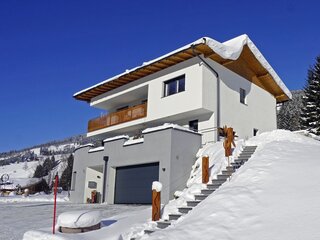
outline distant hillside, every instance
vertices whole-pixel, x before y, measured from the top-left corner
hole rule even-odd
[[[89,143],[93,143],[97,145],[101,145],[101,140],[94,137],[88,138],[82,135],[75,136],[60,140],[56,140],[41,144],[33,146],[20,150],[13,150],[8,152],[4,152],[0,153],[0,166],[8,165],[8,164],[41,160],[46,157],[56,155],[68,155],[72,153],[76,147],[85,144]]]

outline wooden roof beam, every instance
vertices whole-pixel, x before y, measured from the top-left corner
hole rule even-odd
[[[181,57],[176,54],[176,55],[171,56],[171,58],[173,58],[177,59],[181,61],[184,61],[188,59]]]
[[[150,65],[145,68],[151,68],[155,70],[155,71],[159,71],[163,69],[162,68],[154,66],[155,65]]]
[[[129,73],[134,76],[138,76],[140,78],[146,76],[146,74],[139,73],[136,69],[136,71]]]

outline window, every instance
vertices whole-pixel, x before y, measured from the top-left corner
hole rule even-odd
[[[181,92],[185,91],[185,75],[178,77],[165,82],[164,83],[164,97],[168,96]]]
[[[191,120],[193,121],[189,121],[189,129],[191,130],[198,131],[198,120]]]
[[[246,104],[246,90],[241,88],[240,89],[240,101],[241,103]]]
[[[254,128],[253,131],[253,136],[257,136],[257,135],[259,131],[258,129]]]

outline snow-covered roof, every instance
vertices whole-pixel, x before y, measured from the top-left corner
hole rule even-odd
[[[75,93],[74,97],[79,100],[89,101],[93,98],[103,93],[110,91],[123,85],[184,61],[189,59],[195,57],[195,53],[203,55],[221,64],[263,88],[275,96],[278,102],[285,101],[292,97],[290,92],[283,82],[255,45],[248,36],[244,34],[222,43],[208,37],[204,37],[160,57],[144,63],[140,66],[127,70],[120,74],[110,78],[90,87]],[[246,71],[249,67],[254,72]],[[236,68],[233,65],[242,66]]]

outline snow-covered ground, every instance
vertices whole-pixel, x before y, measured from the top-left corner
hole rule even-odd
[[[64,234],[58,233],[54,238],[50,233],[50,227],[34,224],[40,220],[35,217],[19,219],[11,223],[21,224],[25,230],[30,230],[24,236],[24,240],[53,239],[70,239],[91,240],[119,239],[128,240],[134,236],[144,239],[234,239],[240,240],[301,239],[320,240],[320,231],[318,227],[320,223],[320,185],[317,179],[320,171],[320,142],[300,134],[282,130],[277,130],[272,132],[262,134],[246,141],[238,141],[234,153],[235,157],[241,151],[244,145],[257,145],[258,147],[252,158],[235,173],[228,182],[224,183],[220,188],[203,201],[190,212],[166,229],[158,231],[150,235],[142,235],[144,229],[152,228],[155,224],[150,221],[151,215],[151,209],[147,206],[142,206],[132,209],[116,210],[110,214],[107,209],[126,207],[111,205],[75,205],[67,203],[60,203],[60,212],[81,209],[103,209],[103,228],[96,231],[80,234]],[[175,194],[177,199],[171,201],[164,209],[164,219],[170,213],[176,212],[176,207],[183,205],[204,187],[201,183],[201,157],[206,155],[210,157],[210,163],[211,179],[215,177],[227,164],[221,142],[206,146],[198,152],[198,158],[193,167],[188,181],[184,190]],[[47,216],[50,211],[38,204],[36,208],[40,216]],[[27,227],[24,219],[30,220],[31,226]],[[21,216],[29,215],[22,209],[21,207]],[[9,209],[5,208],[4,212],[8,211],[7,215],[12,218]],[[14,207],[12,215],[17,215]],[[12,227],[9,222],[5,227]],[[1,217],[4,210],[0,209]],[[47,220],[49,226],[51,221]]]
[[[44,229],[48,232],[51,232],[52,220],[53,204],[49,202],[30,202],[26,203],[19,202],[15,203],[0,203],[0,240],[21,240],[25,232],[31,229]],[[143,212],[148,206],[121,205],[79,204],[72,204],[68,202],[59,202],[57,208],[58,215],[64,212],[76,210],[100,210],[104,219],[110,218],[109,222],[105,219],[104,224],[107,225],[116,222],[110,217],[121,214],[128,214],[132,213],[137,214],[137,212]],[[44,238],[30,238],[35,240]]]
[[[318,178],[320,170],[320,142],[304,136],[286,131],[279,130],[268,133],[264,133],[247,141],[246,145],[258,145],[257,150],[250,160],[235,173],[231,180],[202,202],[184,217],[178,220],[175,225],[153,234],[147,239],[173,239],[177,240],[196,239],[226,239],[249,240],[302,239],[315,240],[320,239],[320,186]]]
[[[54,197],[52,193],[50,194],[46,194],[42,192],[33,194],[28,196],[20,195],[15,195],[15,192],[11,192],[8,196],[0,196],[0,203],[9,203],[28,202],[52,202],[54,201]],[[67,191],[63,191],[62,193],[57,194],[57,202],[68,202],[69,200],[68,193]]]

